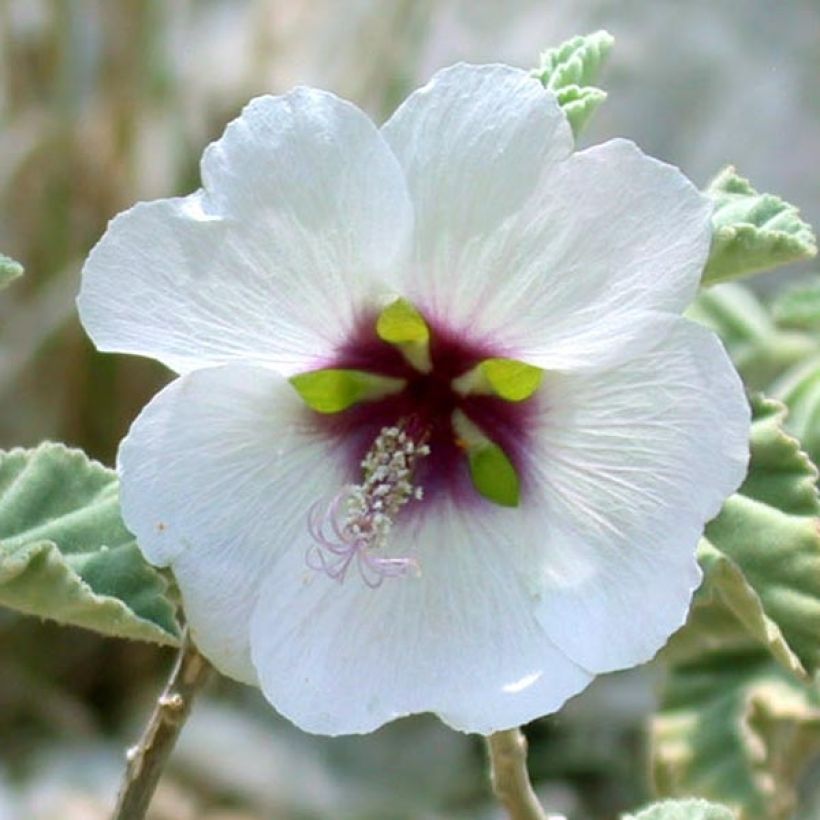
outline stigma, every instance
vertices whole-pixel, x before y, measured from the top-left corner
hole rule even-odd
[[[431,453],[424,434],[412,436],[403,423],[381,429],[360,464],[363,478],[360,484],[346,485],[329,503],[313,505],[308,516],[308,528],[313,541],[307,552],[306,560],[309,567],[339,582],[343,582],[354,563],[365,584],[374,588],[380,586],[386,578],[406,576],[421,571],[418,563],[413,557],[388,557],[384,554],[389,546],[391,532],[399,513],[408,503],[422,501],[423,489],[414,482],[418,461]]]

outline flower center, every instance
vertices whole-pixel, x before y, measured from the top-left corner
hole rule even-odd
[[[348,461],[351,482],[322,510],[311,511],[310,528],[314,541],[308,556],[310,565],[341,581],[355,556],[366,581],[407,572],[411,559],[376,558],[388,545],[390,531],[397,517],[429,512],[446,499],[462,506],[492,503],[517,507],[535,402],[529,401],[540,385],[541,370],[511,359],[498,358],[498,350],[465,338],[423,318],[411,304],[399,299],[379,314],[361,321],[347,342],[332,357],[327,367],[291,378],[292,384],[316,415],[322,430],[340,447]],[[390,458],[404,459],[406,472],[388,479],[381,474]],[[424,503],[407,504],[421,494],[423,487]]]

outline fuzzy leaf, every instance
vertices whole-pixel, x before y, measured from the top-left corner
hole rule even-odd
[[[14,260],[1,254],[0,255],[0,289],[4,288],[23,274],[23,269],[21,265]]]
[[[62,623],[88,628],[107,635],[175,645],[180,634],[173,606],[166,594],[168,585],[161,575],[143,559],[134,539],[123,523],[119,512],[117,475],[78,451],[53,443],[45,443],[33,450],[17,449],[0,454],[0,605]]]
[[[624,815],[621,820],[734,820],[738,816],[727,807],[698,799],[690,799],[688,800],[672,800],[655,803],[645,808],[636,815]]]
[[[813,749],[820,746],[820,698],[812,677],[820,667],[820,508],[815,484],[818,473],[794,440],[782,431],[785,408],[777,401],[754,398],[750,469],[746,481],[707,528],[698,553],[705,578],[695,597],[686,626],[675,635],[662,656],[671,665],[660,712],[652,721],[653,766],[657,790],[663,795],[697,795],[731,804],[748,820],[777,820],[788,817],[794,803],[794,784]]]
[[[785,264],[814,256],[817,252],[816,239],[810,226],[802,220],[796,207],[773,195],[759,193],[730,166],[718,175],[705,192],[714,202],[712,247],[702,280],[703,284],[711,284],[770,269]]]
[[[775,321],[782,326],[802,330],[820,332],[820,276],[816,276],[793,287],[787,289],[776,298],[772,306],[772,311]]]
[[[701,291],[694,303],[687,312],[688,317],[714,330],[720,335],[735,365],[749,388],[755,390],[767,389],[773,380],[798,363],[815,354],[820,354],[820,338],[808,333],[779,328],[751,290],[737,283],[725,283]]]
[[[820,353],[799,364],[784,373],[771,388],[772,395],[784,403],[790,409],[785,422],[786,430],[800,440],[801,444],[815,464],[820,463]]]
[[[785,820],[792,816],[796,800],[795,785],[807,761],[820,746],[820,698],[816,688],[796,683],[765,656],[715,652],[694,664],[673,669],[664,687],[662,709],[651,721],[651,742],[654,785],[660,795],[696,794],[731,805],[743,820]]]
[[[728,632],[715,622],[724,623],[727,611],[743,625],[743,640],[750,638],[767,649],[783,668],[804,681],[820,669],[820,504],[816,490],[817,471],[794,439],[786,435],[782,429],[785,407],[770,399],[754,398],[751,440],[751,458],[748,476],[739,491],[728,499],[717,518],[709,523],[699,550],[699,559],[704,572],[704,582],[695,597],[689,625],[673,638],[667,651],[679,662],[694,662],[712,644],[715,635]]]
[[[589,35],[577,36],[555,48],[549,49],[541,55],[539,67],[532,73],[549,90],[554,92],[568,119],[576,136],[586,124],[596,109],[606,98],[606,93],[593,85],[614,43],[614,39],[608,32],[601,30]]]

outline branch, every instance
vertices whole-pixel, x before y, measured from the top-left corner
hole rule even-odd
[[[138,744],[128,750],[126,769],[112,820],[142,820],[145,816],[147,809],[167,761],[183,726],[189,715],[194,697],[210,676],[212,667],[191,642],[186,631],[171,675]]]
[[[487,742],[491,766],[491,780],[494,793],[505,807],[511,820],[548,820],[548,816],[540,805],[530,782],[526,763],[527,741],[520,729],[516,728],[495,733],[487,737]]]

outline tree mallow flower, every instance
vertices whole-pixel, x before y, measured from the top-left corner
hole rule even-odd
[[[116,218],[86,263],[79,303],[82,321],[99,349],[154,356],[179,375],[144,408],[118,452],[123,514],[149,561],[174,569],[195,640],[220,670],[259,687],[280,712],[308,731],[332,734],[365,732],[402,715],[432,710],[457,729],[488,733],[552,712],[598,674],[647,661],[683,621],[699,576],[694,549],[704,526],[745,475],[749,416],[741,385],[715,335],[680,317],[696,290],[710,243],[710,206],[680,172],[619,139],[574,154],[570,127],[554,97],[523,71],[503,66],[456,66],[443,71],[405,102],[380,130],[354,105],[312,88],[254,100],[203,155],[201,191],[187,197],[140,204]]]

